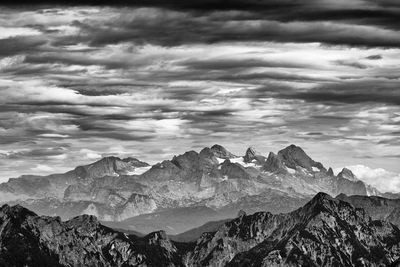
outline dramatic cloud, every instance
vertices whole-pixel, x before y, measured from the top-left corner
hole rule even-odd
[[[356,165],[354,166],[348,166],[347,168],[351,169],[354,174],[361,180],[377,188],[383,192],[400,192],[400,174],[398,173],[390,172],[386,170],[381,168],[373,169],[363,165]]]
[[[398,161],[400,122],[400,5],[395,1],[361,0],[333,1],[323,0],[301,1],[290,0],[178,1],[115,1],[111,4],[104,1],[84,1],[75,6],[69,1],[50,6],[51,1],[42,1],[41,6],[18,0],[3,6],[0,14],[0,180],[29,173],[42,174],[65,171],[78,165],[89,163],[105,155],[133,156],[152,163],[189,150],[220,143],[238,154],[243,154],[246,147],[251,145],[266,154],[293,143],[300,145],[315,159],[335,168],[363,164],[373,169],[384,168],[391,172],[400,172]]]

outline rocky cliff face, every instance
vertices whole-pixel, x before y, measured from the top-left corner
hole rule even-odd
[[[320,162],[317,162],[313,160],[299,147],[294,145],[291,145],[283,149],[278,152],[278,156],[284,163],[288,168],[296,169],[297,166],[304,168],[310,171],[312,171],[313,167],[319,170],[326,170]]]
[[[170,241],[164,232],[156,232],[142,238],[133,235],[129,236],[115,231],[100,224],[95,217],[86,215],[76,217],[63,223],[58,217],[41,217],[22,207],[5,205],[0,210],[0,262],[2,266],[105,266],[181,266],[180,256],[174,243]]]

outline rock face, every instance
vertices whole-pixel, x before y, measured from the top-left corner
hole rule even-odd
[[[20,206],[12,206],[4,205],[0,210],[0,261],[2,266],[112,266],[181,266],[181,258],[174,243],[168,239],[164,232],[158,232],[150,234],[142,238],[133,235],[129,236],[115,231],[100,224],[95,217],[86,215],[76,217],[63,223],[58,217],[40,217],[28,210]]]
[[[214,155],[216,157],[224,159],[228,159],[238,157],[233,154],[220,145],[216,144],[211,147],[211,151]]]
[[[338,175],[338,177],[346,179],[352,181],[356,181],[358,180],[351,170],[347,169],[348,168],[343,168],[341,172]]]
[[[189,266],[328,266],[379,266],[391,264],[399,259],[400,230],[388,222],[371,220],[364,210],[355,208],[345,202],[334,199],[323,193],[319,193],[308,203],[303,207],[290,213],[276,215],[266,212],[262,212],[247,216],[242,216],[226,223],[213,233],[206,233],[198,240],[194,249],[189,254],[188,258]]]
[[[284,163],[287,167],[294,169],[298,166],[299,166],[306,169],[311,171],[313,166],[314,167],[318,169],[325,169],[322,164],[313,160],[299,147],[294,145],[291,145],[283,149],[278,152],[278,156]]]
[[[284,170],[284,166],[282,161],[281,158],[272,152],[270,152],[264,166],[264,170],[271,172],[276,172],[282,170]]]
[[[245,163],[248,163],[255,162],[259,165],[263,165],[265,163],[266,159],[266,158],[258,153],[253,147],[249,147],[246,151],[245,155],[243,158]]]

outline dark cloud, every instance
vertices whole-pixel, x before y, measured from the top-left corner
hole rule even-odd
[[[373,60],[378,60],[382,59],[382,56],[380,55],[371,55],[365,58],[368,58],[366,59]]]
[[[272,68],[301,68],[310,67],[309,65],[293,62],[288,62],[270,61],[258,59],[251,58],[249,59],[221,59],[199,60],[189,60],[179,63],[183,66],[194,69],[205,70],[227,70],[231,71],[231,69],[236,69],[259,68],[263,67]]]
[[[202,146],[212,140],[236,147],[251,143],[265,147],[282,146],[299,141],[313,147],[317,154],[343,160],[343,148],[350,150],[345,158],[351,161],[357,155],[373,151],[394,155],[398,149],[396,125],[400,100],[399,89],[399,4],[394,1],[351,0],[347,1],[249,0],[220,1],[216,0],[172,1],[114,1],[110,3],[83,0],[40,6],[31,5],[8,7],[0,13],[0,22],[10,28],[17,27],[22,35],[9,38],[6,33],[0,34],[0,131],[1,155],[6,163],[23,162],[26,170],[50,158],[55,169],[64,164],[59,158],[80,161],[85,149],[96,155],[122,153],[133,151],[149,151],[152,161],[162,160],[162,155]],[[69,143],[68,154],[63,149],[62,143]],[[71,6],[86,3],[90,6]],[[9,172],[0,168],[0,174]],[[352,153],[355,146],[359,151]]]
[[[336,63],[336,64],[344,66],[347,66],[360,69],[365,69],[369,67],[365,64],[359,62],[346,60],[338,60],[334,62]]]
[[[56,156],[64,154],[67,150],[63,147],[57,147],[53,148],[48,148],[32,149],[24,150],[16,152],[12,152],[7,155],[6,154],[6,158],[12,159],[27,158],[32,158],[30,157],[37,158],[41,158],[51,156]]]
[[[0,56],[11,56],[22,53],[30,53],[34,51],[36,51],[42,46],[47,43],[47,40],[42,37],[32,36],[17,36],[19,37],[15,37],[4,39],[0,39]]]
[[[382,103],[396,105],[400,105],[400,91],[398,90],[399,82],[387,82],[366,80],[364,81],[352,81],[325,85],[309,90],[303,91],[289,90],[277,94],[274,96],[289,99],[299,99],[311,102],[325,102],[323,103],[335,102],[351,104],[358,103]]]
[[[61,40],[59,44],[67,44],[71,42],[89,42],[92,46],[96,46],[124,42],[133,42],[139,44],[149,43],[166,46],[176,46],[184,44],[201,43],[213,43],[235,41],[261,41],[306,43],[311,42],[319,42],[334,45],[363,46],[368,47],[380,46],[385,47],[400,47],[400,38],[396,31],[382,28],[366,27],[356,24],[341,24],[326,22],[310,21],[312,22],[294,21],[282,22],[264,17],[254,20],[212,20],[207,15],[191,16],[185,13],[175,13],[169,16],[161,11],[155,14],[149,14],[150,20],[145,16],[133,18],[131,20],[111,22],[101,26],[88,22],[77,22],[73,25],[81,28],[81,34],[74,39],[68,38]]]

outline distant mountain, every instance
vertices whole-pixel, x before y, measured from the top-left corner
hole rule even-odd
[[[83,214],[95,215],[102,221],[117,222],[124,227],[146,233],[162,228],[170,234],[176,234],[201,225],[208,221],[235,217],[239,209],[249,213],[267,210],[273,213],[289,212],[303,205],[318,192],[324,192],[335,196],[342,193],[349,195],[384,195],[374,188],[359,180],[350,170],[344,169],[336,176],[330,168],[325,168],[322,163],[314,160],[300,147],[291,145],[275,153],[271,152],[265,157],[253,147],[247,149],[244,156],[235,155],[222,146],[217,144],[210,147],[205,147],[199,152],[191,151],[175,156],[170,160],[165,160],[152,166],[135,158],[127,158],[107,157],[88,165],[83,165],[63,174],[56,174],[45,176],[23,176],[9,181],[0,185],[0,203],[20,204],[40,214],[60,217],[65,220]],[[166,218],[162,216],[170,213],[172,219],[175,213],[181,209],[189,211],[198,207],[206,208],[209,212],[200,218],[192,212],[187,212],[179,216],[187,225]],[[146,217],[159,218],[150,223],[144,220]]]
[[[184,232],[202,225],[211,220],[218,220],[225,217],[212,209],[204,206],[197,206],[193,207],[185,207],[170,209],[163,211],[137,216],[118,222],[102,222],[108,227],[132,230],[142,233],[147,233],[151,232],[155,229],[163,230],[172,235]]]
[[[319,193],[302,207],[289,213],[275,214],[268,212],[258,212],[247,216],[245,212],[240,212],[235,219],[224,222],[214,222],[202,227],[206,232],[193,242],[187,243],[171,241],[164,231],[153,232],[145,236],[127,235],[104,226],[93,216],[83,215],[64,222],[58,217],[38,216],[34,213],[20,206],[12,206],[5,205],[0,208],[0,262],[2,266],[159,266],[392,266],[400,263],[400,229],[385,220],[372,220],[365,211],[339,199],[335,199],[324,193]],[[192,234],[198,235],[198,230],[193,230]]]

